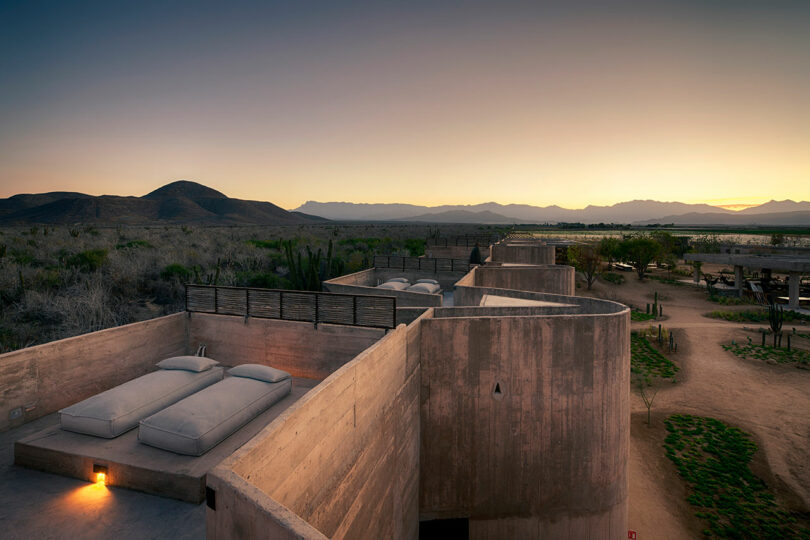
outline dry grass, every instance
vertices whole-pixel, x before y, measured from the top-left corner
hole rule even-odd
[[[36,344],[176,312],[183,309],[183,282],[190,281],[238,286],[288,287],[285,257],[281,250],[265,247],[280,239],[294,239],[301,250],[306,246],[325,251],[330,239],[334,242],[335,256],[341,259],[344,273],[359,270],[376,254],[411,255],[406,245],[412,248],[435,230],[421,225],[328,225],[262,227],[121,227],[113,228],[53,227],[7,228],[0,231],[0,353]],[[442,227],[440,233],[448,236],[491,232],[490,227],[450,225]],[[165,272],[169,265],[185,270],[179,273]]]

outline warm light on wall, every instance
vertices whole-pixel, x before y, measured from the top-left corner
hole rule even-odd
[[[107,467],[102,465],[94,464],[93,467],[93,472],[95,475],[96,483],[106,484],[107,476],[107,471],[108,473]]]

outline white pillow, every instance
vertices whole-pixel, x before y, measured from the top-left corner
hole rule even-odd
[[[437,281],[433,279],[418,279],[416,282],[416,284],[423,283],[427,283],[432,284],[439,285],[438,281]]]
[[[396,278],[392,278],[386,281],[389,282],[399,282],[407,284],[411,282],[406,278],[402,277],[398,277]]]
[[[171,370],[182,370],[194,372],[200,372],[207,371],[220,363],[207,357],[191,356],[179,356],[162,360],[156,364],[160,369]]]
[[[267,366],[256,364],[243,364],[227,370],[229,375],[239,377],[248,378],[271,383],[279,382],[291,378],[290,374],[286,372]]]

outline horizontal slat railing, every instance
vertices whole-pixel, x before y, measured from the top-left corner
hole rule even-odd
[[[365,296],[335,293],[247,288],[188,284],[186,288],[186,310],[192,312],[222,314],[318,323],[323,323],[391,329],[396,326],[396,298],[385,296]]]
[[[464,259],[435,258],[415,257],[389,256],[379,256],[374,256],[373,265],[376,268],[381,268],[400,269],[404,271],[409,270],[435,272],[443,272],[447,271],[456,272],[468,272],[471,266],[468,260]]]
[[[426,246],[445,247],[456,246],[473,247],[477,245],[482,248],[487,247],[491,244],[500,241],[500,235],[463,235],[465,236],[431,238],[427,239]]]

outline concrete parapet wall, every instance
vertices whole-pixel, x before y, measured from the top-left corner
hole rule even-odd
[[[190,348],[195,349],[198,344],[205,343],[208,356],[228,366],[250,363],[264,364],[289,372],[295,377],[324,379],[384,336],[386,331],[380,329],[324,324],[315,325],[311,323],[280,320],[197,313],[192,313],[188,322]]]
[[[469,517],[471,538],[537,537],[562,538],[622,538],[626,534],[628,441],[629,437],[629,309],[603,315],[426,319],[421,322],[422,439],[421,444],[420,508],[423,519]]]
[[[265,537],[273,530],[273,538],[313,538],[312,531],[297,532],[304,524],[331,538],[414,538],[418,537],[419,417],[419,357],[421,350],[419,324],[408,327],[402,325],[334,373],[267,427],[255,438],[208,474],[208,485],[216,491],[217,510],[207,509],[208,538],[236,538]],[[433,315],[429,312],[422,315],[422,320]]]
[[[437,307],[442,305],[442,294],[429,294],[376,288],[377,285],[392,278],[405,277],[413,284],[419,279],[435,279],[443,289],[448,290],[465,274],[461,272],[439,272],[435,273],[423,271],[372,268],[323,282],[324,287],[328,292],[361,295],[374,295],[395,297],[397,301],[397,307]]]
[[[188,354],[186,334],[186,313],[180,313],[143,322],[135,323],[52,342],[0,355],[0,432],[51,413],[122,383],[156,369],[155,363],[167,357]],[[15,410],[23,414],[15,418],[10,418]]]
[[[419,279],[435,279],[443,289],[449,289],[462,277],[467,273],[466,269],[461,272],[454,272],[444,271],[436,272],[412,270],[404,270],[388,268],[372,268],[343,276],[337,277],[324,282],[325,285],[339,284],[344,285],[355,285],[367,287],[375,287],[380,284],[393,278],[402,277],[407,278],[411,283],[415,283]]]
[[[575,270],[572,266],[556,265],[551,265],[507,267],[479,267],[472,270],[474,286],[540,292],[571,296],[575,295]]]
[[[626,306],[610,301],[586,297],[570,296],[536,292],[488,287],[477,287],[457,285],[454,291],[454,307],[468,307],[479,306],[484,295],[503,296],[503,297],[566,304],[574,304],[581,307],[580,312],[586,314],[607,314],[614,313],[624,310]]]
[[[554,246],[533,244],[513,243],[500,243],[491,245],[491,259],[493,262],[541,265],[552,265],[555,263],[556,251]]]

